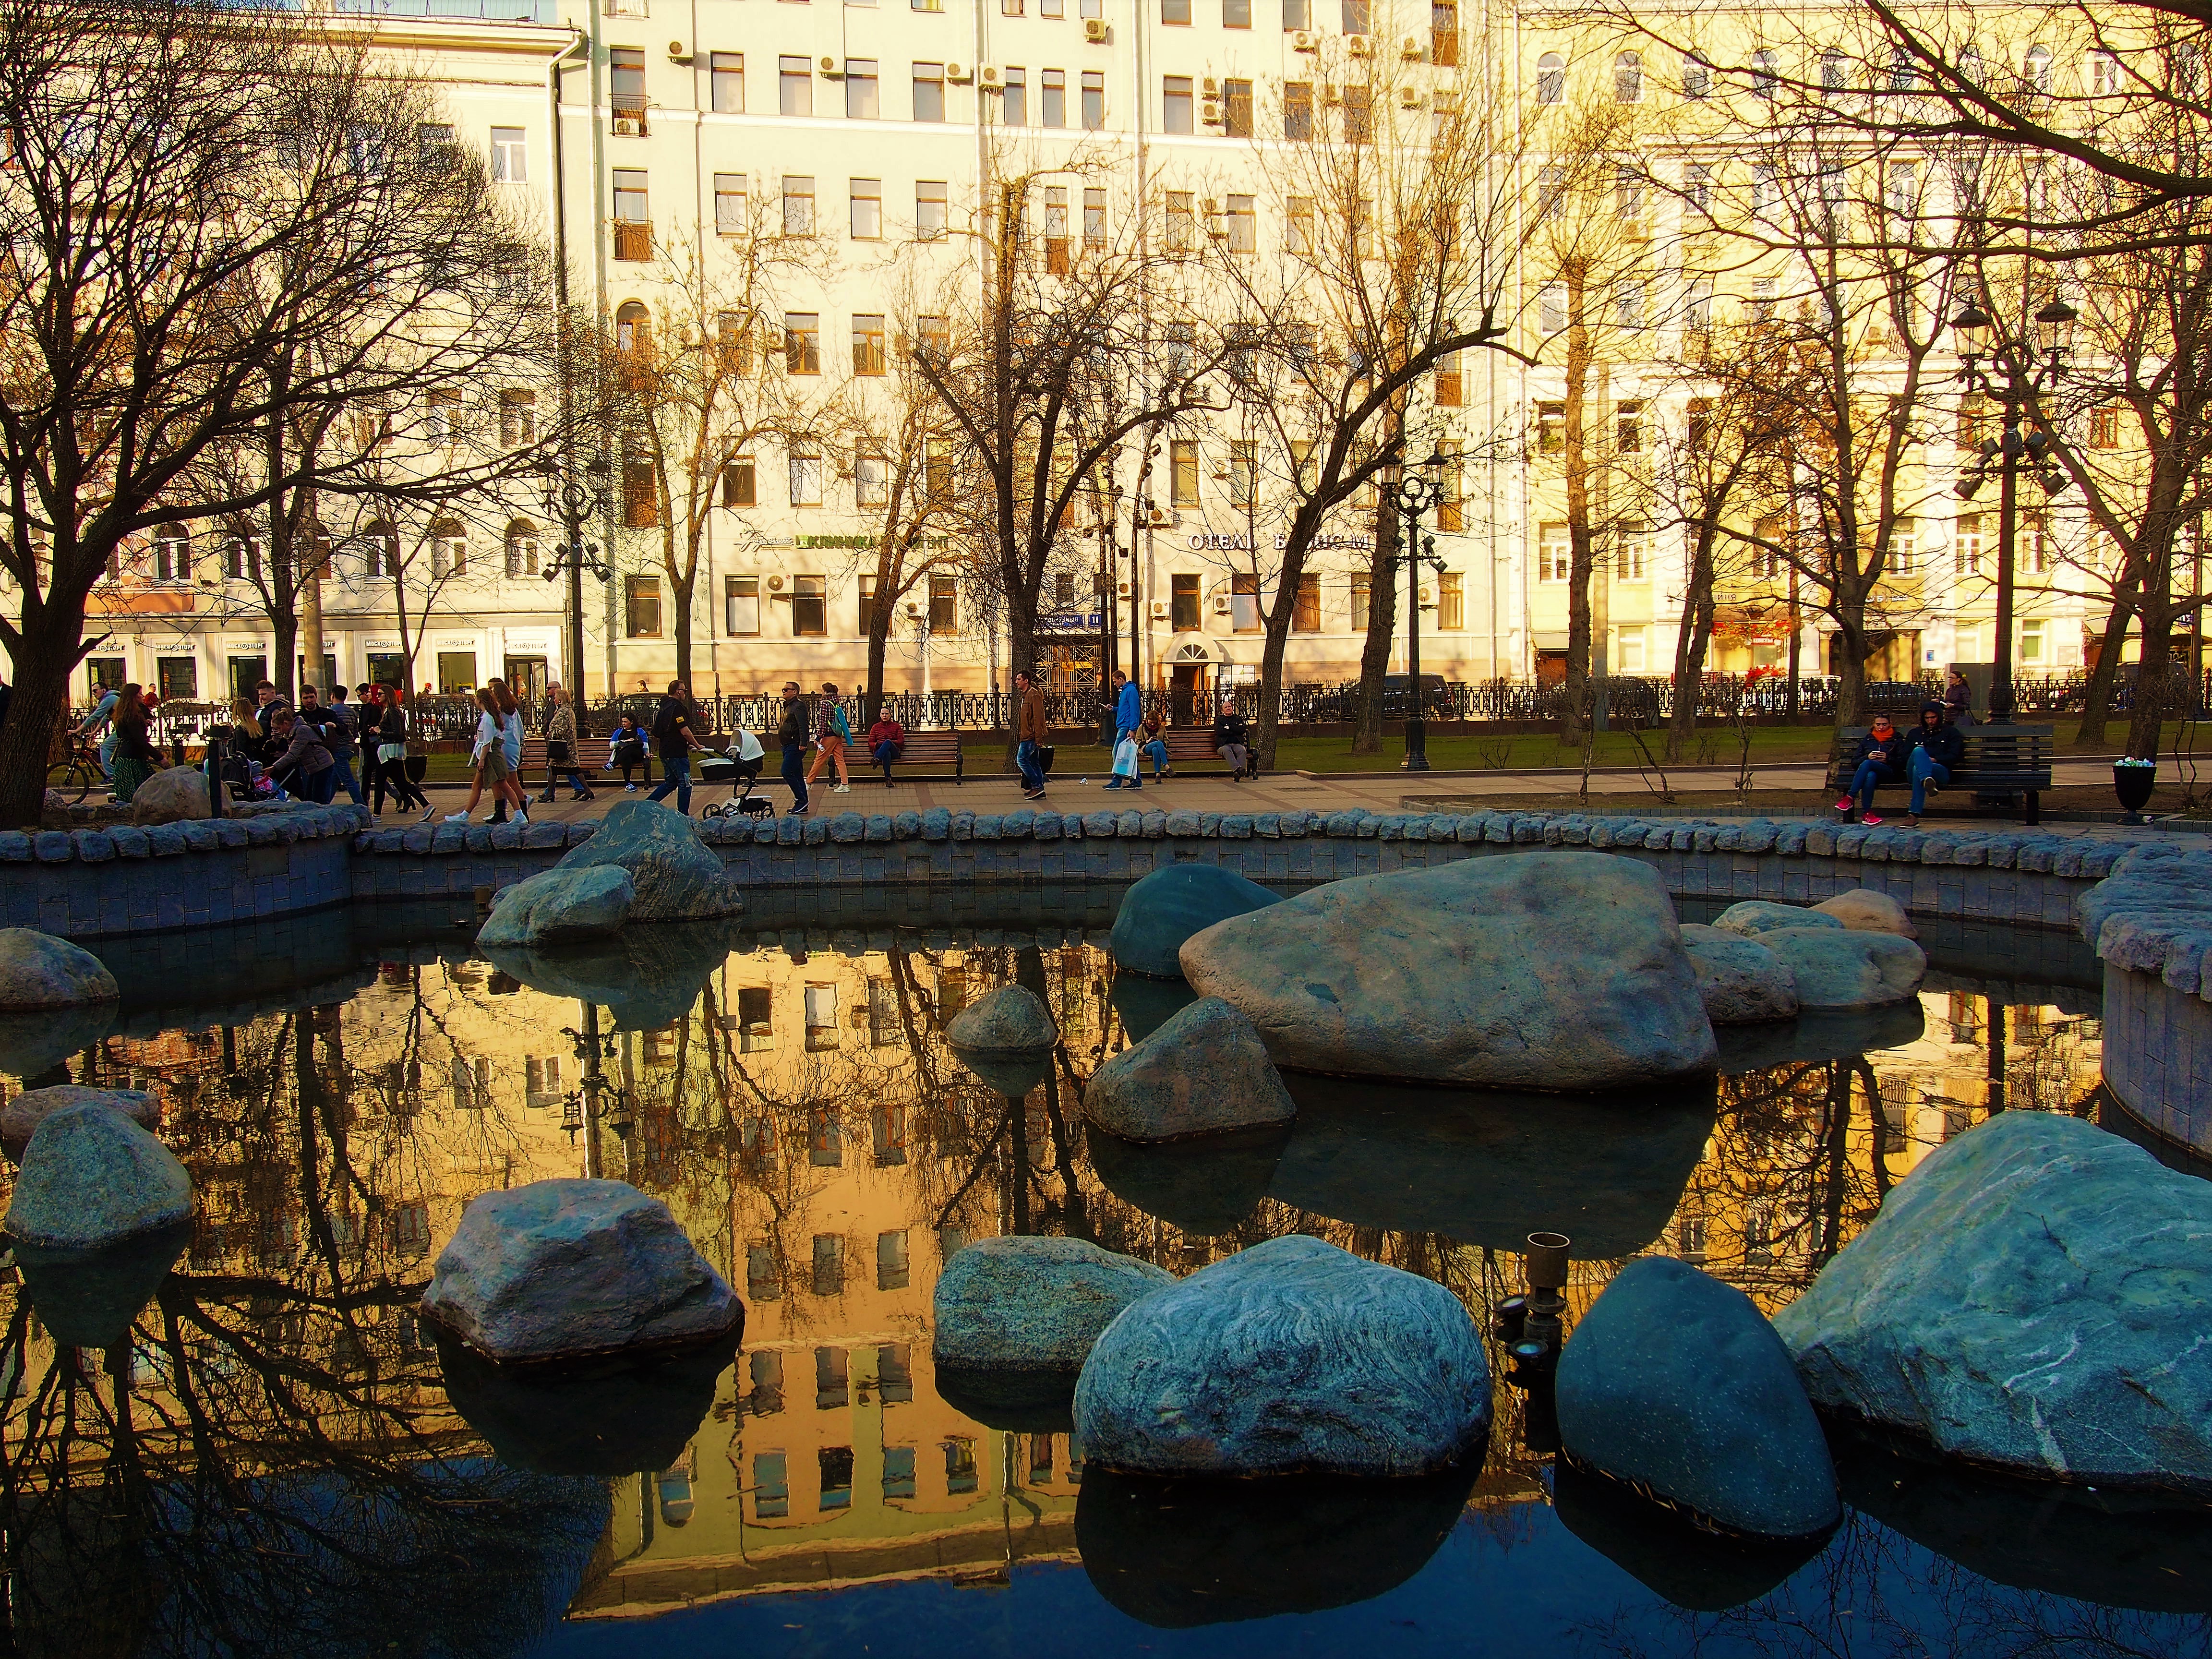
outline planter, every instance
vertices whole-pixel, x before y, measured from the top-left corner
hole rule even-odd
[[[2155,787],[2156,765],[2134,765],[2116,763],[2113,768],[2114,787],[2117,799],[2131,823],[2139,822],[2142,809],[2148,801]]]

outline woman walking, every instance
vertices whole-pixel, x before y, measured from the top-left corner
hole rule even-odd
[[[511,779],[507,759],[507,732],[510,719],[501,712],[496,694],[488,687],[477,690],[476,698],[481,712],[471,756],[474,781],[469,799],[461,812],[446,815],[445,823],[468,823],[487,787],[503,806],[510,798],[507,786]],[[526,805],[519,808],[516,816],[526,823],[528,820]]]
[[[831,763],[837,781],[830,793],[850,793],[846,757],[852,733],[840,703],[838,688],[834,683],[825,683],[823,688],[823,700],[817,707],[816,728],[817,755],[805,777],[811,786],[826,760]]]
[[[158,758],[149,742],[148,715],[140,684],[130,684],[124,686],[111,720],[114,742],[113,774],[117,802],[130,804],[137,788],[159,767]]]
[[[374,814],[381,816],[387,788],[392,796],[396,810],[404,811],[420,806],[423,814],[422,822],[428,823],[435,812],[428,798],[409,776],[406,748],[409,718],[404,708],[401,689],[395,686],[387,688],[372,687],[363,696],[374,698],[374,764],[372,770]]]
[[[527,793],[521,778],[521,757],[525,731],[525,715],[503,678],[493,678],[487,682],[502,719],[502,748],[507,769],[504,789],[490,822],[495,824],[509,822],[508,808],[511,804],[520,811],[526,806]]]
[[[556,776],[564,773],[571,783],[571,800],[590,800],[595,796],[575,764],[576,724],[574,712],[563,689],[556,684],[548,688],[549,709],[545,724],[547,779],[544,792],[537,798],[544,804],[556,800]]]

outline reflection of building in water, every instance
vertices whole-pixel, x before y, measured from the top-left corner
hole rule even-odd
[[[428,1379],[436,1374],[410,1304],[469,1199],[485,1190],[596,1169],[663,1196],[748,1304],[744,1352],[676,1466],[626,1479],[578,1613],[635,1614],[714,1595],[909,1574],[994,1574],[1010,1559],[1069,1552],[1081,1454],[1065,1435],[1002,1434],[965,1418],[939,1396],[930,1357],[932,1293],[945,1258],[968,1238],[1016,1230],[1075,1233],[1183,1273],[1268,1237],[1304,1231],[1447,1284],[1475,1311],[1521,1285],[1517,1259],[1448,1236],[1356,1224],[1265,1197],[1226,1233],[1188,1234],[1109,1192],[1085,1157],[1078,1104],[1082,1081],[1125,1036],[1108,1002],[1106,958],[1088,948],[836,948],[794,942],[731,953],[646,1016],[663,1023],[587,1041],[585,1010],[468,962],[392,962],[346,1005],[104,1047],[89,1062],[98,1081],[141,1083],[165,1098],[165,1135],[195,1171],[202,1208],[188,1270],[234,1285],[264,1276],[313,1297],[240,1291],[238,1317],[266,1348],[346,1377]],[[2096,1082],[2098,1022],[2044,1003],[1998,1009],[1965,990],[1927,993],[1920,1038],[1869,1055],[1770,1067],[1728,1080],[1706,1148],[1653,1249],[1679,1253],[1776,1308],[1798,1291],[1923,1155],[1994,1106],[1991,1033],[2001,1030],[2003,1103],[2070,1110]],[[1066,1066],[1013,1109],[949,1057],[940,1025],[986,989],[1014,978],[1047,997],[1066,1038]],[[1499,1386],[1499,1431],[1476,1503],[1492,1510],[1540,1497],[1510,1390]],[[1614,1264],[1578,1263],[1571,1299],[1577,1311],[1601,1291]],[[408,1381],[417,1410],[441,1418],[442,1396]]]

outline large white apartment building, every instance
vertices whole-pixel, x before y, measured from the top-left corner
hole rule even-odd
[[[1498,76],[1513,99],[1552,97],[1564,74],[1631,82],[1589,52],[1584,14],[1382,0],[360,0],[381,46],[443,88],[456,141],[479,149],[565,264],[571,295],[614,329],[655,306],[668,246],[714,250],[718,234],[767,215],[817,236],[823,257],[779,289],[783,322],[825,376],[848,375],[875,353],[916,270],[957,279],[988,169],[1082,156],[1083,213],[1151,211],[1168,191],[1188,191],[1227,234],[1264,246],[1287,229],[1265,222],[1270,141],[1340,64],[1383,55],[1406,76],[1405,110],[1442,103],[1456,76]],[[1567,641],[1564,507],[1546,423],[1562,393],[1539,238],[1528,237],[1498,294],[1534,370],[1502,354],[1468,353],[1421,394],[1467,440],[1455,501],[1428,524],[1443,569],[1422,581],[1421,668],[1456,679],[1534,678],[1556,663]],[[703,695],[864,677],[868,591],[861,470],[830,454],[760,446],[718,494],[694,601],[694,689]],[[653,530],[624,526],[617,506],[588,533],[606,549],[613,579],[586,580],[584,661],[566,661],[565,586],[542,575],[558,527],[527,492],[469,515],[389,532],[434,538],[448,579],[420,630],[413,684],[458,691],[500,673],[526,690],[555,678],[598,696],[665,681],[675,662],[673,615]],[[1149,521],[1127,510],[1145,486],[1127,462],[1114,610],[1145,684],[1203,688],[1257,680],[1261,627],[1250,553],[1285,528],[1236,493],[1224,434],[1182,428],[1151,464]],[[268,672],[271,632],[226,575],[224,537],[180,520],[95,596],[90,674],[209,698]],[[1945,489],[1958,460],[1931,445],[1927,505],[1897,628],[1876,671],[1902,673],[1988,655],[1995,527]],[[886,670],[889,690],[1000,685],[1012,665],[983,584],[939,574],[899,608]],[[1665,674],[1674,660],[1685,568],[1679,534],[1609,535],[1595,639],[1611,672]],[[1371,516],[1352,513],[1333,526],[1297,602],[1285,679],[1334,683],[1354,677],[1365,631]],[[326,670],[349,682],[400,678],[398,622],[374,551],[339,551],[322,592]],[[2063,533],[2057,507],[2024,570],[2014,656],[2027,674],[2081,663],[2084,605],[2045,580]],[[1588,422],[1615,447],[1681,416],[1681,378],[1623,360],[1598,381]],[[1780,664],[1788,650],[1779,568],[1739,580],[1726,598],[1754,623],[1722,630],[1709,667]],[[1686,266],[1673,208],[1655,205],[1648,359],[1674,352]],[[1086,575],[1062,577],[1048,599],[1071,672],[1096,644],[1101,602]],[[1634,82],[1640,99],[1676,95],[1655,52]],[[1804,671],[1828,667],[1820,625],[1801,617]],[[1407,665],[1403,598],[1393,669]]]

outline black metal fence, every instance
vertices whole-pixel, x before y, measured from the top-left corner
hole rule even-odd
[[[1431,720],[1480,724],[1555,723],[1566,714],[1565,687],[1498,679],[1432,684],[1423,696],[1424,714]],[[1010,732],[1018,710],[1012,691],[888,692],[881,701],[884,713],[910,730],[955,729],[981,733]],[[1790,684],[1781,676],[1706,675],[1692,688],[1698,721],[1782,718],[1790,708]],[[1248,685],[1207,691],[1155,688],[1141,692],[1143,710],[1177,726],[1209,724],[1224,696],[1252,721],[1260,716],[1260,688]],[[1288,728],[1350,722],[1358,708],[1358,684],[1304,683],[1283,688],[1278,705],[1278,724]],[[1679,689],[1669,678],[1613,677],[1601,686],[1608,722],[1655,726],[1672,719]],[[419,741],[467,742],[475,732],[479,709],[470,696],[427,696],[409,702],[411,734]],[[2049,719],[2080,713],[2086,697],[2087,676],[2078,672],[2015,679],[2015,705],[2021,717]],[[742,728],[768,738],[781,717],[781,698],[768,693],[700,699],[710,730],[726,732]],[[1942,681],[1874,681],[1866,687],[1865,708],[1909,720],[1923,702],[1942,698]],[[156,709],[155,740],[195,739],[209,724],[229,718],[222,705],[172,701]],[[1103,714],[1097,690],[1046,696],[1048,721],[1057,729],[1097,727]],[[623,713],[649,726],[659,697],[635,694],[586,705],[586,727],[593,736],[608,733]],[[1798,714],[1812,720],[1832,718],[1840,683],[1832,677],[1802,677],[1796,682]],[[1385,700],[1385,717],[1395,721],[1409,712],[1403,676],[1396,676]],[[2114,713],[2130,711],[2136,671],[2128,664],[2115,685]],[[2212,715],[2212,673],[2196,684],[2187,717]],[[860,695],[855,691],[839,700],[856,735],[862,730]],[[543,710],[527,708],[529,729],[542,730]]]

